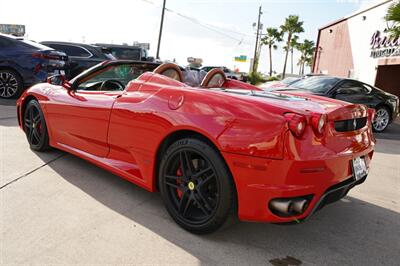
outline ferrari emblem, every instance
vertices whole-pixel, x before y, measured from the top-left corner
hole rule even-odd
[[[356,129],[357,123],[356,119],[353,120],[353,125],[354,129]]]
[[[196,185],[192,182],[190,182],[188,183],[188,187],[190,190],[194,190],[195,186]]]

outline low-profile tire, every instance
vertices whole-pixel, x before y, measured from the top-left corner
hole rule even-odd
[[[23,81],[19,74],[16,72],[11,70],[5,69],[0,69],[0,98],[18,98],[20,95],[23,89]]]
[[[186,138],[177,141],[168,147],[161,160],[158,179],[160,192],[167,210],[176,223],[186,230],[198,234],[204,234],[213,232],[219,229],[226,223],[233,220],[236,207],[236,192],[231,175],[223,159],[217,151],[210,145],[204,141],[193,138]]]
[[[44,116],[39,103],[37,100],[31,100],[26,104],[23,120],[23,127],[29,144],[31,149],[37,151],[46,151],[50,149],[49,142],[49,137],[47,127]]]
[[[372,124],[373,130],[376,132],[383,132],[387,127],[390,123],[390,112],[388,108],[384,106],[379,106],[381,107],[376,108],[375,116],[374,120]]]

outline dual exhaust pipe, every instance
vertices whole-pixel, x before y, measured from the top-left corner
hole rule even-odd
[[[309,201],[307,199],[301,198],[298,198],[294,199],[274,199],[270,201],[270,209],[276,214],[280,216],[286,216],[302,214],[307,209]]]

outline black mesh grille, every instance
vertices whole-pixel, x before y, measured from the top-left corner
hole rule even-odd
[[[367,117],[362,117],[364,118],[359,118],[347,120],[343,120],[337,121],[334,122],[335,130],[339,132],[353,131],[362,128],[366,125],[367,121]]]

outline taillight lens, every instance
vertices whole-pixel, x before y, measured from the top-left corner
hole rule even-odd
[[[288,126],[290,130],[294,136],[299,138],[300,137],[303,135],[306,127],[306,118],[302,115],[291,113],[287,113],[284,115],[288,123]]]
[[[314,131],[317,136],[321,136],[324,132],[325,127],[327,123],[327,118],[325,114],[314,114],[312,117],[311,121],[312,125]]]
[[[44,59],[53,60],[60,60],[60,57],[56,55],[50,55],[39,53],[33,53],[32,56],[34,58]]]

